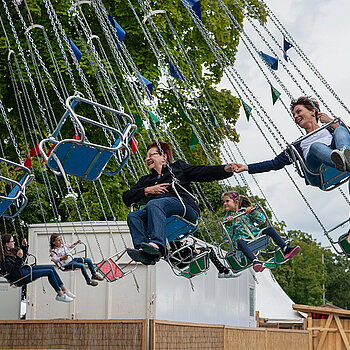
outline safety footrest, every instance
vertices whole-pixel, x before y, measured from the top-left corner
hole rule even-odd
[[[136,269],[137,265],[127,271],[124,270],[132,263],[132,258],[125,264],[123,268],[120,267],[118,262],[126,252],[126,249],[121,251],[106,259],[104,259],[96,265],[96,272],[98,272],[109,282],[113,282],[127,275],[132,272]]]
[[[188,278],[191,278],[201,274],[209,270],[210,265],[209,260],[209,251],[205,251],[199,254],[192,260],[187,268],[181,272],[181,276]]]
[[[252,262],[239,250],[234,250],[226,254],[225,259],[233,272],[236,273],[240,272],[252,266]],[[268,246],[269,242],[269,238],[265,235],[263,235],[258,238],[248,243],[248,246],[253,253],[255,255],[260,251]]]
[[[283,264],[286,262],[284,255],[281,249],[279,248],[273,252],[273,256],[263,264],[270,269],[274,269]]]
[[[339,237],[338,242],[338,243],[340,247],[346,256],[347,255],[349,258],[350,254],[350,244],[347,242],[348,232]]]

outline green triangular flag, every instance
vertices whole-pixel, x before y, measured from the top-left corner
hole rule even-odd
[[[150,120],[151,124],[155,124],[153,125],[158,126],[160,122],[159,121],[155,114],[153,114],[149,109],[148,112],[150,116]]]
[[[186,114],[181,107],[180,105],[179,107],[180,117],[185,121],[190,124],[194,125],[194,123],[188,118]]]
[[[190,148],[193,150],[195,150],[195,145],[199,144],[199,143],[198,139],[196,135],[193,131],[192,129],[192,132],[190,140]]]
[[[252,107],[251,107],[243,101],[241,101],[246,115],[247,120],[249,121],[249,118],[251,113]]]
[[[136,124],[138,128],[137,131],[140,131],[138,130],[144,127],[142,119],[138,113],[135,117],[135,124]]]
[[[210,117],[211,125],[215,127],[218,126],[217,120],[214,115],[211,115]]]
[[[275,104],[279,97],[280,97],[281,93],[270,84],[272,97],[273,102],[273,106]]]

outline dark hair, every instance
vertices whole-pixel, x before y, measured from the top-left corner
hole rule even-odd
[[[173,154],[172,149],[169,144],[165,143],[167,142],[157,141],[159,142],[154,141],[148,145],[147,150],[147,151],[152,148],[155,147],[157,147],[161,154],[163,152],[167,156],[167,160],[170,165],[173,163]],[[160,147],[161,145],[161,149],[160,150],[158,144],[159,143]]]
[[[250,207],[251,205],[251,203],[247,196],[243,196],[241,195],[236,192],[232,191],[228,191],[228,192],[223,193],[221,197],[227,196],[232,199],[234,200],[238,200],[238,206],[240,210],[243,207]]]
[[[8,251],[6,248],[5,244],[10,242],[12,235],[10,234],[5,234],[1,235],[1,242],[0,253],[0,262],[2,262],[4,258],[4,256],[12,255],[12,252]]]
[[[290,104],[290,108],[292,112],[296,105],[302,105],[310,111],[316,110],[315,111],[315,117],[317,122],[319,121],[318,116],[318,114],[320,110],[319,104],[317,100],[313,98],[304,96],[302,96],[297,99],[292,99]]]
[[[56,246],[54,243],[57,237],[62,236],[58,234],[52,234],[50,237],[50,249],[54,249]]]

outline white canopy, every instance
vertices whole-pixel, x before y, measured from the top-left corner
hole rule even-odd
[[[277,282],[269,269],[265,269],[263,272],[255,274],[257,280],[256,287],[256,310],[260,312],[258,317],[268,319],[267,323],[303,323],[304,319],[308,316],[294,310],[292,307],[293,302]]]

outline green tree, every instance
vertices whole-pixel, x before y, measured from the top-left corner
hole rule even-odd
[[[63,96],[42,31],[36,28],[30,32],[41,58],[51,75],[54,87],[40,65],[39,57],[31,57],[20,17],[12,2],[7,2],[8,11],[2,5],[0,12],[6,34],[0,36],[0,97],[6,109],[10,123],[23,158],[27,157],[31,148],[54,128],[64,110],[57,96],[57,90]],[[220,146],[224,138],[239,140],[234,127],[238,117],[240,102],[226,90],[218,90],[216,86],[223,74],[221,67],[196,28],[181,1],[148,1],[153,9],[165,9],[186,51],[203,82],[199,87],[192,78],[189,82],[196,92],[195,96],[189,94],[179,81],[173,81],[184,103],[194,116],[196,126],[212,154],[219,158]],[[191,126],[180,118],[179,107],[173,92],[162,85],[162,74],[157,60],[140,27],[128,2],[123,0],[104,0],[104,4],[107,10],[126,31],[124,43],[140,73],[153,82],[159,110],[164,122],[164,140],[170,134],[176,139],[188,161],[195,164],[204,164],[208,162],[208,156],[199,145],[194,151],[189,148],[189,141],[192,131]],[[78,196],[77,201],[72,197],[66,197],[65,183],[51,174],[43,176],[38,165],[35,170],[37,186],[29,189],[30,203],[21,216],[26,223],[39,222],[42,217],[60,220],[80,220],[79,211],[83,219],[87,219],[86,206],[92,220],[101,220],[114,218],[108,207],[103,213],[93,184],[79,180],[71,182]],[[72,2],[67,0],[52,3],[64,30],[84,54],[80,64],[98,102],[107,104],[106,92],[110,99],[112,92],[101,76],[100,67],[93,66],[94,61],[86,50],[87,40],[76,17],[69,12]],[[69,73],[45,5],[48,1],[26,0],[34,24],[41,24],[45,29],[69,94],[73,94],[72,74],[81,93],[87,94],[83,83],[68,54],[73,73]],[[202,18],[207,28],[215,34],[218,43],[233,62],[236,55],[240,34],[232,28],[227,17],[219,8],[217,2],[202,2]],[[112,59],[113,53],[103,33],[94,6],[83,5],[82,10],[92,33],[99,36],[120,87],[116,91],[125,109],[135,116],[140,112],[125,82],[127,78],[123,73],[119,64]],[[142,174],[142,169],[135,163],[131,175],[127,170],[125,177],[117,176],[112,178],[105,176],[101,179],[115,216],[119,219],[124,219],[128,210],[121,202],[121,193],[127,189],[126,178],[133,185],[132,175],[137,178]],[[164,16],[155,16],[153,20],[185,76],[190,78],[190,70]],[[18,161],[14,145],[2,117],[0,123],[0,137],[7,158]],[[203,86],[208,90],[215,105],[215,116],[219,125],[214,125],[211,112],[204,103]],[[259,13],[259,20],[264,21],[266,16],[259,0],[248,0],[249,5]],[[231,0],[225,0],[226,4],[230,7],[239,23],[243,23],[244,16]],[[87,126],[86,130],[92,141],[101,142],[106,140],[96,132],[96,128]],[[195,104],[200,103],[208,119],[201,121]],[[150,138],[149,129],[139,129],[138,140],[142,136],[147,142]],[[24,20],[29,25],[26,7],[24,3],[18,6]],[[73,130],[71,125],[62,130],[71,138]],[[137,15],[142,19],[144,15],[139,6],[134,4]],[[147,107],[142,105],[142,116],[146,123]],[[166,51],[160,47],[162,58],[167,62]],[[88,109],[82,108],[77,111],[84,115]],[[105,196],[101,194],[100,200],[106,205]],[[218,139],[211,131],[214,127],[217,131]],[[140,141],[140,151],[144,154],[144,146]],[[9,49],[14,50],[8,63]],[[38,95],[34,94],[32,79]],[[38,70],[42,78],[42,84],[38,78]],[[23,105],[17,103],[22,97]],[[13,90],[16,83],[19,91]],[[53,203],[58,209],[53,212]],[[39,99],[43,108],[39,109]],[[38,192],[41,196],[34,199]],[[151,31],[151,35],[155,38],[155,33]],[[19,48],[19,43],[23,51],[23,55]],[[13,29],[18,34],[16,39]],[[107,63],[102,58],[102,65]],[[206,189],[205,195],[211,191]],[[12,68],[14,76],[10,74]]]

